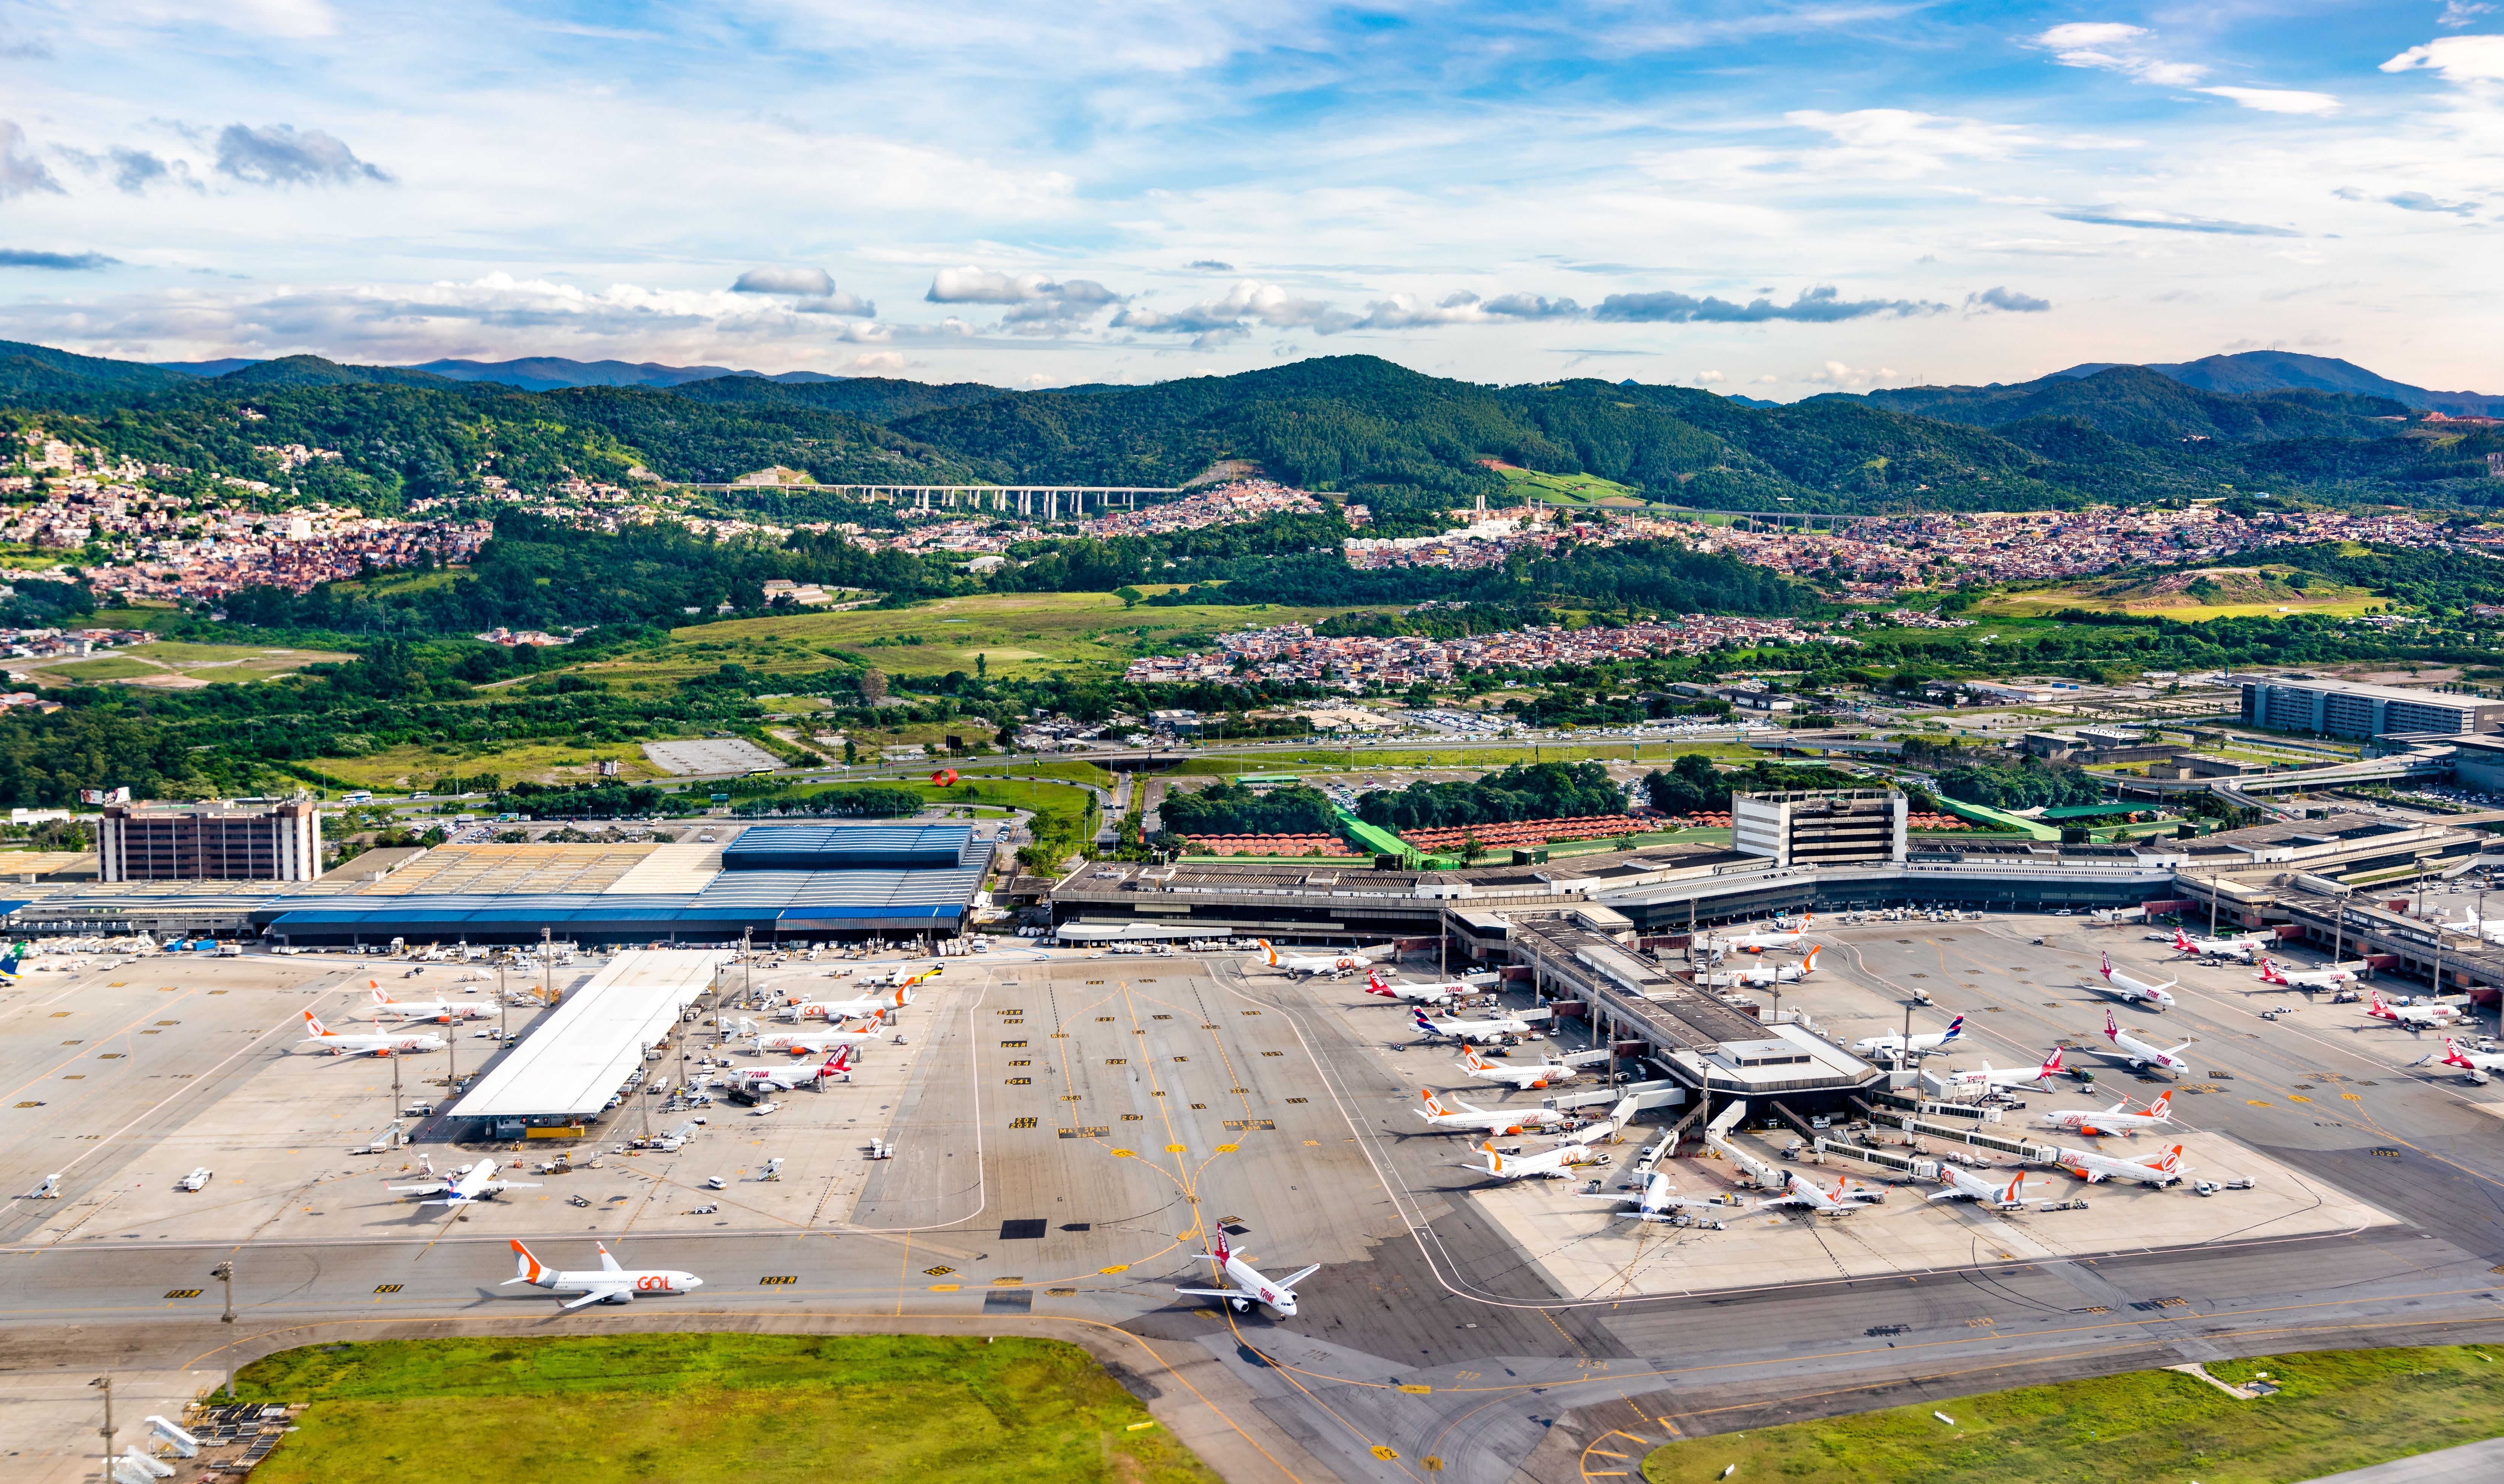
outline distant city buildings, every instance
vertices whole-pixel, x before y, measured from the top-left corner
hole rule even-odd
[[[1675,621],[1648,621],[1617,627],[1541,627],[1443,640],[1419,636],[1322,637],[1301,624],[1235,631],[1219,637],[1217,650],[1179,656],[1158,656],[1132,661],[1126,677],[1137,683],[1245,683],[1258,680],[1326,685],[1358,693],[1373,685],[1447,684],[1455,673],[1528,671],[1769,644],[1824,643],[1853,645],[1860,641],[1790,619],[1691,614]]]

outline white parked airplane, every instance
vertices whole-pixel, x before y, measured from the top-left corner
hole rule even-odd
[[[843,1001],[795,1001],[793,1007],[799,1019],[819,1019],[831,1022],[876,1014],[890,1013],[910,1005],[915,997],[910,986],[898,986],[882,992]]]
[[[2453,1025],[2464,1018],[2460,1007],[2445,1004],[2426,1006],[2395,1006],[2387,1004],[2376,989],[2371,993],[2366,1013],[2369,1017],[2384,1019],[2414,1030]]]
[[[2178,979],[2156,984],[2143,982],[2116,969],[2112,964],[2108,952],[2103,954],[2101,975],[2114,993],[2128,1002],[2147,1004],[2162,1009],[2173,1009],[2177,1002],[2168,991],[2178,984]]]
[[[1267,1305],[1283,1318],[1297,1314],[1297,1300],[1292,1287],[1320,1268],[1318,1262],[1274,1282],[1259,1272],[1243,1258],[1232,1253],[1222,1232],[1216,1238],[1213,1251],[1201,1255],[1214,1266],[1219,1280],[1232,1286],[1209,1289],[1178,1287],[1174,1291],[1179,1294],[1215,1297],[1230,1303],[1237,1312],[1249,1312],[1255,1302]]]
[[[2179,1163],[2183,1148],[2177,1143],[2162,1153],[2136,1159],[2121,1159],[2090,1152],[2063,1148],[2056,1151],[2053,1162],[2090,1183],[2098,1183],[2107,1179],[2121,1179],[2163,1188],[2180,1182],[2186,1173]]]
[[[435,999],[426,1001],[400,1001],[394,999],[376,981],[368,980],[369,988],[375,1008],[375,1019],[419,1019],[448,1022],[460,1019],[488,1018],[498,1013],[496,1008],[482,1001]]]
[[[1567,1144],[1528,1156],[1508,1156],[1498,1152],[1490,1141],[1481,1141],[1477,1150],[1487,1157],[1487,1163],[1482,1165],[1463,1162],[1462,1167],[1507,1181],[1530,1178],[1570,1178],[1575,1166],[1604,1164],[1610,1160],[1607,1155],[1588,1146]]]
[[[2318,970],[2289,972],[2279,967],[2272,957],[2265,955],[2260,958],[2258,978],[2261,982],[2287,987],[2304,988],[2334,988],[2357,982],[2357,976],[2351,971],[2334,966]]]
[[[2429,1054],[2412,1065],[2422,1065],[2435,1062],[2461,1070],[2470,1083],[2485,1086],[2489,1080],[2489,1074],[2504,1070],[2504,1054],[2476,1053],[2461,1048],[2456,1039],[2447,1036],[2443,1055],[2439,1058]]]
[[[1430,1018],[1421,1006],[1412,1010],[1412,1021],[1420,1035],[1471,1043],[1488,1044],[1510,1037],[1527,1034],[1531,1028],[1527,1021],[1502,1017],[1472,1020]]]
[[[1297,978],[1319,975],[1337,976],[1372,967],[1374,961],[1354,951],[1333,955],[1310,956],[1281,955],[1265,940],[1255,939],[1260,954],[1268,967],[1281,970]]]
[[[790,1064],[780,1066],[754,1066],[735,1068],[728,1075],[727,1082],[733,1086],[753,1090],[784,1091],[827,1081],[850,1081],[854,1048],[848,1046],[839,1049],[821,1065]]]
[[[2193,1043],[2188,1041],[2171,1049],[2161,1049],[2140,1040],[2120,1029],[2111,1010],[2107,1007],[2105,1033],[2115,1054],[2125,1057],[2134,1069],[2156,1066],[2180,1075],[2189,1075],[2191,1064],[2176,1054]]]
[[[2107,1110],[2063,1110],[2046,1113],[2042,1119],[2043,1125],[2094,1136],[2116,1134],[2132,1136],[2144,1129],[2170,1125],[2170,1099],[2173,1091],[2169,1087],[2142,1115],[2124,1112],[2133,1100],[2126,1097]]]
[[[1939,1051],[1962,1038],[1965,1018],[1959,1014],[1943,1032],[1915,1034],[1907,1041],[1903,1034],[1891,1032],[1885,1035],[1863,1038],[1853,1045],[1854,1053],[1863,1056],[1887,1056],[1908,1052],[1915,1055],[1929,1054]]]
[[[1566,1086],[1578,1080],[1578,1070],[1559,1062],[1547,1061],[1521,1066],[1491,1062],[1479,1055],[1475,1047],[1465,1047],[1463,1060],[1458,1064],[1472,1079],[1508,1084],[1519,1089],[1531,1089]]]
[[[1386,981],[1378,971],[1369,971],[1366,993],[1374,996],[1427,1005],[1443,1005],[1477,993],[1467,983],[1449,982],[1435,984],[1410,984]]]
[[[383,1056],[427,1053],[444,1050],[446,1043],[441,1037],[423,1033],[345,1034],[329,1030],[310,1010],[301,1013],[307,1031],[307,1038],[298,1044],[301,1049],[318,1050],[334,1055],[365,1054]]]
[[[1950,1075],[1953,1086],[1961,1089],[1993,1089],[2029,1086],[2050,1081],[2062,1071],[2065,1048],[2056,1047],[2038,1067],[2031,1071],[2012,1069],[2003,1071],[1994,1070],[1986,1059],[1980,1071],[1952,1071]]]
[[[492,1158],[481,1159],[456,1170],[450,1178],[435,1177],[429,1157],[421,1156],[421,1169],[429,1178],[424,1184],[405,1186],[386,1186],[392,1193],[414,1193],[428,1196],[417,1204],[458,1206],[491,1198],[506,1189],[539,1189],[538,1183],[503,1181],[495,1178],[501,1166]]]
[[[1554,1128],[1562,1124],[1565,1117],[1556,1110],[1541,1107],[1513,1110],[1486,1110],[1456,1098],[1457,1109],[1447,1106],[1432,1089],[1421,1089],[1422,1105],[1417,1114],[1431,1126],[1442,1131],[1472,1132],[1483,1135],[1511,1135]]]
[[[1744,964],[1729,973],[1707,974],[1702,982],[1706,987],[1760,987],[1800,982],[1815,972],[1817,959],[1823,949],[1822,945],[1810,949],[1798,964],[1780,965],[1763,961]]]
[[[2275,941],[2273,934],[2256,934],[2243,937],[2218,939],[2193,938],[2177,926],[2174,935],[2174,946],[2178,952],[2188,956],[2212,957],[2236,957],[2247,963],[2252,961],[2261,944]]]
[[[861,983],[876,986],[910,987],[942,975],[944,964],[935,963],[925,969],[917,970],[908,962],[864,971]]]
[[[1715,947],[1721,949],[1758,953],[1771,949],[1788,949],[1799,948],[1808,936],[1813,923],[1813,915],[1804,915],[1799,926],[1785,930],[1774,929],[1747,932],[1731,937],[1715,939]]]
[[[639,1296],[683,1294],[702,1286],[703,1279],[680,1270],[622,1268],[604,1244],[596,1244],[603,1263],[599,1270],[557,1271],[544,1266],[518,1238],[509,1243],[517,1259],[517,1275],[503,1286],[523,1283],[559,1294],[579,1294],[560,1307],[566,1311],[596,1303],[627,1303]]]
[[[1863,1196],[1846,1194],[1847,1177],[1840,1177],[1832,1192],[1826,1191],[1794,1171],[1786,1171],[1787,1191],[1784,1194],[1759,1201],[1759,1206],[1769,1208],[1791,1205],[1801,1206],[1814,1215],[1844,1216],[1862,1208]]]
[[[1666,1174],[1655,1171],[1648,1179],[1640,1191],[1595,1192],[1576,1192],[1579,1198],[1609,1201],[1633,1208],[1615,1211],[1609,1214],[1651,1223],[1665,1223],[1672,1220],[1673,1214],[1681,1208],[1729,1213],[1739,1208],[1731,1203],[1676,1195]]]
[[[785,1052],[795,1056],[821,1055],[839,1048],[863,1046],[880,1040],[885,1023],[885,1011],[872,1016],[857,1031],[831,1026],[822,1030],[776,1032],[759,1031],[754,1034],[751,1049],[757,1053]]]
[[[2020,1169],[2003,1188],[1995,1180],[1986,1180],[1956,1164],[1941,1162],[1938,1178],[1946,1188],[1928,1196],[1928,1200],[1969,1199],[1990,1203],[2003,1210],[2023,1205],[2021,1191],[2025,1177]]]

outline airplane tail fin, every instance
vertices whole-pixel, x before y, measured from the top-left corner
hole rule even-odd
[[[2015,1204],[2021,1200],[2021,1191],[2025,1177],[2021,1169],[2012,1179],[2007,1189],[2001,1193],[2000,1200],[2003,1204]]]
[[[1823,945],[1812,947],[1804,956],[1799,969],[1799,976],[1803,979],[1815,970],[1817,957],[1823,950]]]
[[[1958,1015],[1951,1021],[1942,1037],[1942,1043],[1961,1038],[1965,1021],[1964,1015]]]
[[[1464,1046],[1463,1051],[1465,1066],[1472,1071],[1482,1071],[1488,1069],[1488,1064],[1478,1053],[1475,1046]]]
[[[1441,1102],[1439,1097],[1430,1089],[1421,1089],[1421,1095],[1426,1112],[1431,1116],[1439,1118],[1445,1116],[1448,1112]]]
[[[1205,1256],[1222,1268],[1231,1260],[1232,1254],[1222,1226],[1215,1235],[1213,1241],[1213,1251]]]
[[[2113,972],[2108,951],[2102,953],[2102,976],[2109,982]]]
[[[1278,967],[1279,959],[1274,949],[1264,939],[1256,939],[1256,945],[1267,965],[1270,967]]]
[[[2038,1080],[2048,1079],[2061,1071],[2066,1048],[2056,1046],[2051,1052],[2038,1070]]]
[[[603,1266],[604,1271],[610,1272],[620,1271],[622,1267],[603,1243],[596,1243]]]
[[[2441,1059],[2448,1064],[2466,1066],[2470,1064],[2458,1046],[2455,1037],[2446,1036],[2444,1046],[2444,1053]]]
[[[2110,1007],[2107,1005],[2105,1033],[2108,1038],[2117,1038],[2119,1033],[2117,1022]]]
[[[2159,1172],[2174,1173],[2185,1148],[2177,1143],[2168,1151],[2164,1158],[2153,1163],[2151,1167]]]
[[[513,1282],[524,1282],[537,1284],[549,1272],[520,1239],[510,1239],[510,1246],[517,1259],[517,1274]]]
[[[2161,1121],[2170,1120],[2170,1100],[2173,1090],[2169,1087],[2148,1109],[2148,1117]]]
[[[327,1037],[331,1034],[312,1011],[308,1010],[301,1014],[309,1035],[315,1037]]]

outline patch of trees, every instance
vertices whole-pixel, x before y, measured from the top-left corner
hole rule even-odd
[[[1624,812],[1625,795],[1600,763],[1515,764],[1473,781],[1418,782],[1399,790],[1374,790],[1358,798],[1356,814],[1367,823],[1390,829],[1460,827],[1532,819],[1616,814]]]
[[[1337,812],[1326,796],[1307,784],[1294,784],[1259,792],[1238,781],[1224,778],[1198,790],[1168,789],[1160,810],[1164,830],[1174,835],[1336,834],[1339,827]]]

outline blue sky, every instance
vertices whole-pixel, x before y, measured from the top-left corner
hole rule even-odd
[[[2103,7],[1892,3],[1485,5],[802,3],[354,6],[320,0],[0,0],[0,336],[155,361],[310,352],[360,362],[554,355],[1034,384],[1154,380],[1356,351],[1483,382],[1625,376],[1779,397],[1875,385],[2024,379],[2082,360],[2168,361],[2267,345],[2342,357],[2417,384],[2502,392],[2493,234],[2504,212],[2504,0]]]

